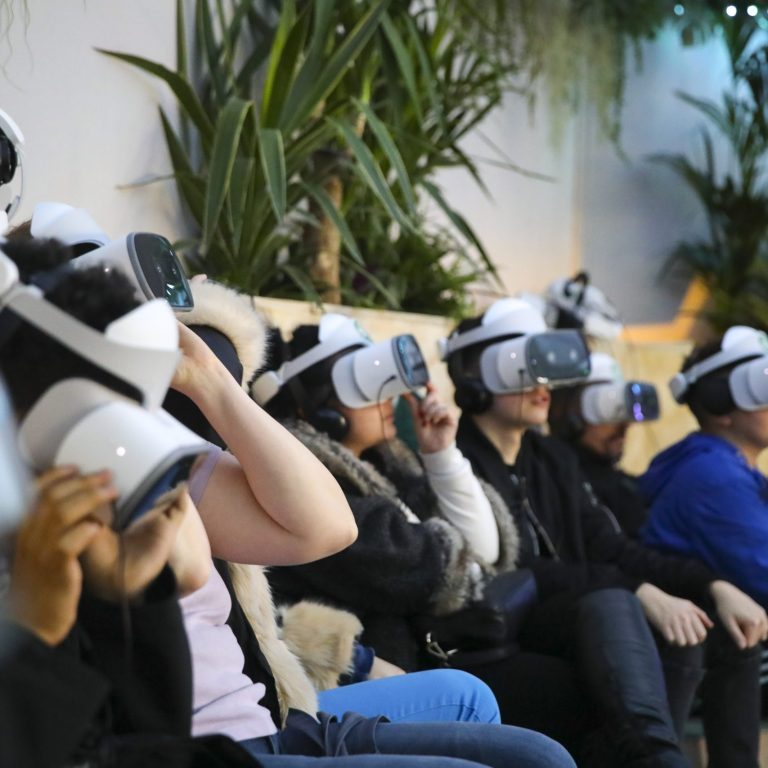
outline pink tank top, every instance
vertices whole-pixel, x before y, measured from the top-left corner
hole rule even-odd
[[[278,731],[269,711],[259,703],[266,692],[263,683],[256,684],[243,673],[244,661],[243,653],[232,631],[226,622],[231,609],[231,598],[221,577],[212,564],[208,582],[200,589],[184,598],[180,602],[192,657],[193,675],[193,712],[192,731],[194,736],[210,734],[224,734],[238,741],[270,735]],[[196,503],[201,499],[215,465],[224,453],[211,445],[211,452],[190,479],[189,488],[192,500]]]

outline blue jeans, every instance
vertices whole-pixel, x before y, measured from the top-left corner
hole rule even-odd
[[[280,754],[280,737],[270,737],[240,742],[258,761],[264,768],[325,768],[331,766],[350,768],[483,768],[575,768],[574,761],[562,746],[542,734],[511,726],[475,723],[380,723],[376,729],[377,754],[319,758]]]
[[[500,723],[498,704],[492,691],[485,683],[468,673],[458,670],[441,669],[419,672],[344,686],[319,693],[319,710],[342,717],[345,712],[355,712],[368,717],[382,715],[394,722],[455,722]]]

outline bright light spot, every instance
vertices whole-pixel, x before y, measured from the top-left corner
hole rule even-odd
[[[517,353],[515,352],[511,352],[510,354],[510,358],[514,360],[517,356]]]
[[[126,454],[126,448],[122,446],[120,446],[116,448],[116,455],[119,457],[124,457]]]
[[[375,360],[374,362],[374,366],[379,366],[381,365],[381,361],[379,360]]]
[[[681,4],[676,4],[673,9],[676,16],[683,16],[685,12],[685,7]]]
[[[730,5],[726,7],[725,12],[727,16],[731,17],[735,17],[737,13],[737,9],[735,5]]]
[[[758,12],[758,8],[754,5],[751,5],[747,7],[746,11],[749,16],[753,17],[757,16]]]

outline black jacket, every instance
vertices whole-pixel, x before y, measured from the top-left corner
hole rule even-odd
[[[115,737],[128,734],[189,738],[191,723],[191,669],[188,647],[176,596],[176,582],[168,568],[146,592],[142,603],[128,607],[128,620],[124,622],[121,606],[82,597],[76,625],[69,637],[58,647],[50,647],[17,626],[6,622],[1,627],[5,657],[0,664],[0,766],[18,768],[56,768],[64,763],[97,755],[106,760],[118,746]],[[132,638],[130,649],[125,646],[126,635]]]
[[[358,528],[358,539],[342,552],[317,562],[286,568],[271,568],[268,575],[274,591],[282,601],[295,602],[303,598],[321,600],[356,614],[364,627],[363,642],[374,647],[378,655],[408,670],[417,669],[420,636],[413,628],[413,620],[426,615],[447,614],[463,608],[481,595],[489,570],[479,564],[460,533],[438,515],[436,502],[418,463],[408,464],[405,455],[390,456],[390,465],[383,476],[371,463],[356,458],[339,443],[316,431],[304,422],[289,422],[285,425],[323,462],[339,483],[353,512]],[[501,519],[502,561],[508,539],[504,531],[513,531],[500,498],[494,510]]]
[[[622,471],[612,462],[576,442],[569,444],[577,455],[582,472],[594,491],[599,501],[612,511],[625,534],[634,539],[639,539],[639,533],[647,518],[647,507],[639,491],[636,478]]]
[[[700,603],[708,603],[708,586],[716,577],[712,572],[694,560],[661,554],[632,540],[622,532],[614,515],[600,503],[581,472],[576,456],[568,446],[555,438],[543,436],[530,430],[525,433],[515,468],[506,466],[497,450],[479,430],[469,415],[461,417],[457,443],[471,463],[476,474],[490,482],[506,501],[521,533],[520,567],[530,567],[535,573],[540,594],[544,597],[566,589],[585,590],[613,586],[624,587],[633,591],[643,582],[649,582],[674,595],[691,599]]]

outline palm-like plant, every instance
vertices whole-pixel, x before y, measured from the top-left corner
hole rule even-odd
[[[191,258],[195,267],[250,292],[339,300],[338,276],[323,269],[326,262],[342,259],[345,298],[401,308],[409,291],[393,290],[386,284],[389,274],[376,275],[380,263],[360,248],[367,228],[350,226],[363,211],[406,234],[424,250],[435,234],[422,232],[419,196],[410,177],[416,170],[420,189],[438,200],[463,236],[480,245],[473,232],[427,180],[439,163],[419,164],[427,151],[453,143],[451,163],[466,161],[456,146],[461,118],[444,113],[432,60],[438,51],[424,48],[423,31],[410,16],[413,4],[402,0],[270,1],[257,5],[251,0],[197,0],[195,8],[195,67],[189,57],[183,2],[177,0],[177,70],[125,53],[105,52],[161,78],[172,88],[182,110],[179,130],[161,110],[161,119],[179,192],[199,228]],[[459,281],[448,281],[450,289],[463,291],[466,280],[493,269],[483,252],[480,267],[460,249],[453,259],[465,259]],[[420,284],[421,296],[440,295],[455,267],[443,267],[436,250],[430,272],[438,277],[432,293]],[[417,132],[403,129],[401,115],[411,122],[425,115],[421,85],[429,103],[429,117]],[[437,144],[433,121],[454,134]],[[420,155],[411,157],[404,151],[408,140],[418,141]],[[363,280],[368,290],[361,293],[350,289],[354,279]],[[440,31],[440,19],[433,14],[431,24]],[[380,97],[385,86],[393,105]],[[431,301],[433,312],[443,307]]]
[[[705,209],[708,227],[708,240],[679,243],[669,258],[669,265],[682,265],[702,279],[712,295],[707,318],[715,330],[721,331],[733,324],[742,323],[768,328],[768,188],[765,174],[768,155],[768,46],[759,43],[756,26],[749,22],[734,22],[723,29],[732,64],[733,84],[720,103],[679,94],[684,101],[700,111],[726,140],[733,159],[733,169],[720,172],[716,165],[713,136],[706,128],[701,132],[705,163],[700,167],[684,154],[662,154],[651,158],[672,168],[695,193]]]

